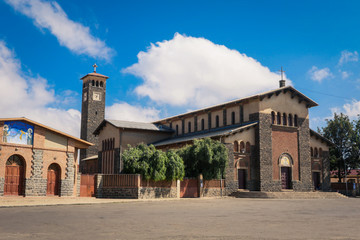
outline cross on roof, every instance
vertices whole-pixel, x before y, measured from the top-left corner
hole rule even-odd
[[[281,65],[281,70],[278,71],[281,73],[281,80],[285,80],[283,78],[283,73],[286,71],[283,71],[283,67]]]
[[[94,69],[95,74],[96,73],[96,69],[98,66],[97,67],[96,63],[93,65]]]

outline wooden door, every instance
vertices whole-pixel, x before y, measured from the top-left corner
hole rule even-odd
[[[60,172],[59,167],[53,164],[49,167],[47,175],[47,195],[59,195],[60,191]]]
[[[282,189],[290,189],[291,187],[291,171],[290,173],[291,168],[289,167],[281,167],[281,175]]]
[[[246,169],[238,169],[238,188],[241,189],[246,189]]]
[[[313,172],[313,178],[314,190],[320,190],[320,172]]]
[[[96,192],[95,183],[96,179],[94,173],[93,175],[87,174],[83,174],[81,175],[80,192],[80,197],[95,197],[95,190]]]
[[[6,166],[5,177],[4,191],[4,195],[22,195],[23,175],[23,167],[15,164],[11,164],[13,165],[8,165]]]

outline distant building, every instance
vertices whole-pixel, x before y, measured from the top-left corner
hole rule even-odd
[[[107,174],[114,174],[121,173],[122,168],[121,153],[126,149],[128,144],[133,145],[140,143],[152,144],[163,150],[179,148],[192,143],[194,139],[208,137],[219,140],[229,148],[229,164],[226,174],[226,186],[229,190],[244,189],[266,191],[279,191],[289,189],[296,191],[311,191],[315,189],[330,190],[330,176],[328,151],[331,142],[309,128],[309,108],[319,105],[291,86],[285,86],[285,80],[280,80],[280,88],[252,96],[189,112],[150,123],[141,123],[125,121],[103,120],[94,132],[98,139],[99,149],[98,158],[86,159],[82,162],[82,172],[97,172]],[[90,117],[81,121],[86,122],[92,121]],[[316,148],[317,155],[313,154]]]
[[[77,155],[78,149],[85,149],[93,144],[64,133],[31,120],[26,118],[9,118],[7,119],[0,119],[0,195],[47,196],[45,195],[75,196],[79,194],[80,180],[77,173]]]

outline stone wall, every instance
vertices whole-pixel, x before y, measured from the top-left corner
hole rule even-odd
[[[46,196],[47,186],[47,179],[43,179],[42,177],[43,173],[43,150],[33,150],[33,158],[31,161],[31,174],[30,178],[26,178],[25,181],[25,196]]]
[[[233,148],[233,143],[224,143],[224,144],[228,150],[228,166],[226,167],[225,174],[226,183],[225,194],[228,195],[229,195],[238,189],[238,183],[235,179],[234,181],[234,156],[233,152],[234,146]]]
[[[177,198],[177,187],[171,187],[167,188],[163,187],[140,187],[139,190],[138,198],[141,199],[145,199],[164,198]]]
[[[101,191],[97,191],[96,193],[96,197],[99,198],[112,198],[131,199],[138,199],[139,197],[139,188],[101,188]]]
[[[4,188],[5,178],[0,178],[0,196],[3,196],[4,194]]]
[[[201,197],[217,197],[226,196],[225,193],[226,192],[225,188],[203,188],[201,192]]]
[[[62,179],[61,181],[60,196],[71,196],[73,195],[74,183],[74,176],[75,172],[74,163],[74,154],[72,153],[67,153],[67,161],[66,174],[65,179]]]

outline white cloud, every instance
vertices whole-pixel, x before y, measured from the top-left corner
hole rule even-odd
[[[360,113],[360,101],[354,100],[350,103],[344,104],[343,109],[345,110],[345,114],[349,116],[351,118],[357,117]]]
[[[339,60],[339,63],[337,64],[341,65],[348,62],[358,62],[358,53],[357,51],[351,52],[350,52],[346,50],[345,50],[341,52],[341,56]]]
[[[342,78],[343,79],[345,79],[349,77],[350,75],[351,74],[345,71],[343,71],[341,72]]]
[[[106,107],[106,119],[112,119],[123,120],[141,122],[151,122],[159,119],[159,115],[160,111],[155,109],[156,108],[149,108],[138,106],[129,105],[128,103],[122,102],[120,103],[116,103],[109,107]]]
[[[0,107],[0,118],[17,117],[25,117],[62,131],[66,132],[75,136],[79,136],[80,130],[80,121],[81,115],[79,111],[74,109],[70,109],[50,108],[49,105],[56,103],[56,97],[54,90],[49,88],[46,80],[40,77],[33,78],[23,73],[21,69],[21,64],[12,51],[7,48],[6,43],[0,40],[0,92],[1,96]]]
[[[262,66],[260,62],[237,51],[229,49],[222,45],[217,45],[206,39],[185,36],[177,33],[173,39],[153,44],[144,52],[138,53],[138,62],[127,68],[121,71],[126,73],[130,73],[143,79],[143,84],[137,87],[135,91],[139,96],[144,97],[148,96],[152,100],[160,104],[167,104],[175,106],[202,107],[222,102],[231,99],[244,97],[253,94],[278,87],[279,75],[270,71],[267,67]]]
[[[333,75],[330,70],[329,68],[318,69],[318,67],[314,66],[308,71],[308,75],[309,74],[311,79],[315,81],[322,82],[322,80],[333,77]]]
[[[12,6],[16,10],[20,12],[33,20],[36,26],[41,29],[48,29],[52,34],[56,36],[60,44],[68,48],[76,54],[84,54],[99,59],[104,59],[109,61],[114,52],[114,50],[106,46],[105,42],[91,35],[89,28],[82,25],[69,19],[67,15],[58,3],[55,1],[48,2],[43,0],[5,0],[5,2]]]
[[[339,114],[342,113],[346,115],[351,119],[356,119],[360,114],[360,101],[354,99],[350,102],[352,103],[347,103],[345,104],[341,107],[335,107],[330,109],[332,114],[332,116],[330,117],[325,118],[327,119],[332,119],[334,114],[335,113]]]

